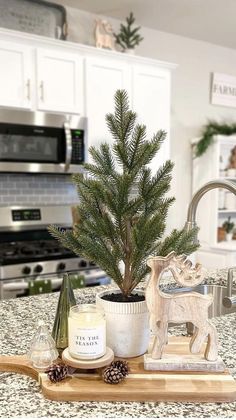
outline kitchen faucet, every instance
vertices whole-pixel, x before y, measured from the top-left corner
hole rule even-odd
[[[197,227],[196,218],[196,212],[199,202],[204,195],[209,191],[218,188],[222,188],[228,190],[236,195],[236,184],[231,181],[225,180],[214,180],[209,182],[208,182],[201,187],[193,196],[188,208],[187,219],[185,226],[185,230],[188,231],[193,228]],[[228,308],[235,307],[236,305],[236,296],[232,296],[233,272],[234,268],[230,268],[228,271],[227,286],[227,295],[223,300],[223,305]],[[194,243],[198,244],[199,242],[196,234],[195,238],[193,240]]]
[[[196,212],[199,202],[204,195],[209,191],[217,188],[221,188],[226,189],[230,191],[236,195],[236,184],[230,181],[226,180],[214,180],[209,182],[208,182],[201,187],[193,196],[188,208],[187,219],[185,226],[185,230],[188,231],[192,229],[193,228],[197,227],[196,218]],[[199,243],[198,239],[197,238],[197,233],[194,240],[194,243]]]
[[[223,305],[227,308],[229,308],[236,307],[236,295],[234,295],[232,294],[233,280],[233,275],[236,268],[236,267],[231,267],[233,268],[229,268],[228,272],[227,281],[227,296],[224,297],[223,301]]]

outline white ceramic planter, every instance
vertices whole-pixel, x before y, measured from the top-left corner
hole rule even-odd
[[[125,53],[133,55],[135,55],[135,49],[133,48],[127,48],[126,50],[125,48]]]
[[[233,237],[233,233],[232,232],[230,233],[226,233],[226,241],[231,241]]]
[[[125,303],[121,302],[112,302],[102,299],[102,296],[112,293],[120,293],[119,289],[113,289],[113,290],[101,292],[96,297],[96,305],[104,311],[106,320],[107,344],[114,352],[115,356],[122,357],[135,357],[144,354],[147,350],[150,336],[149,327],[149,315],[146,303],[146,301]],[[140,291],[133,291],[136,293],[144,295],[144,292]]]

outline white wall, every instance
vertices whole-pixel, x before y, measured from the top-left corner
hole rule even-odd
[[[168,228],[181,227],[185,222],[187,207],[191,197],[191,160],[190,139],[199,136],[202,126],[210,119],[225,120],[230,121],[236,118],[236,109],[210,105],[209,101],[210,77],[210,72],[219,72],[236,75],[236,50],[229,49],[219,46],[167,33],[157,31],[142,27],[142,34],[145,40],[137,48],[136,54],[176,63],[180,66],[173,72],[172,91],[171,132],[171,157],[175,164],[172,186],[172,193],[176,198],[176,202],[172,207],[168,220]],[[69,27],[69,40],[94,45],[93,31],[95,15],[73,9],[67,8]],[[115,31],[119,28],[119,21],[109,18]]]

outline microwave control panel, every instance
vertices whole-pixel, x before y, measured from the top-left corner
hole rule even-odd
[[[71,164],[80,164],[84,162],[84,132],[83,130],[75,129],[71,129],[72,143],[72,151]]]

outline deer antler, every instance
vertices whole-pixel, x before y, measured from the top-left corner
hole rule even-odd
[[[190,260],[186,259],[186,255],[179,255],[181,256],[176,256],[172,259],[170,267],[170,269],[176,282],[181,286],[188,287],[196,286],[202,282],[204,276],[204,272],[202,269],[202,265],[197,263],[193,268],[192,263]]]

